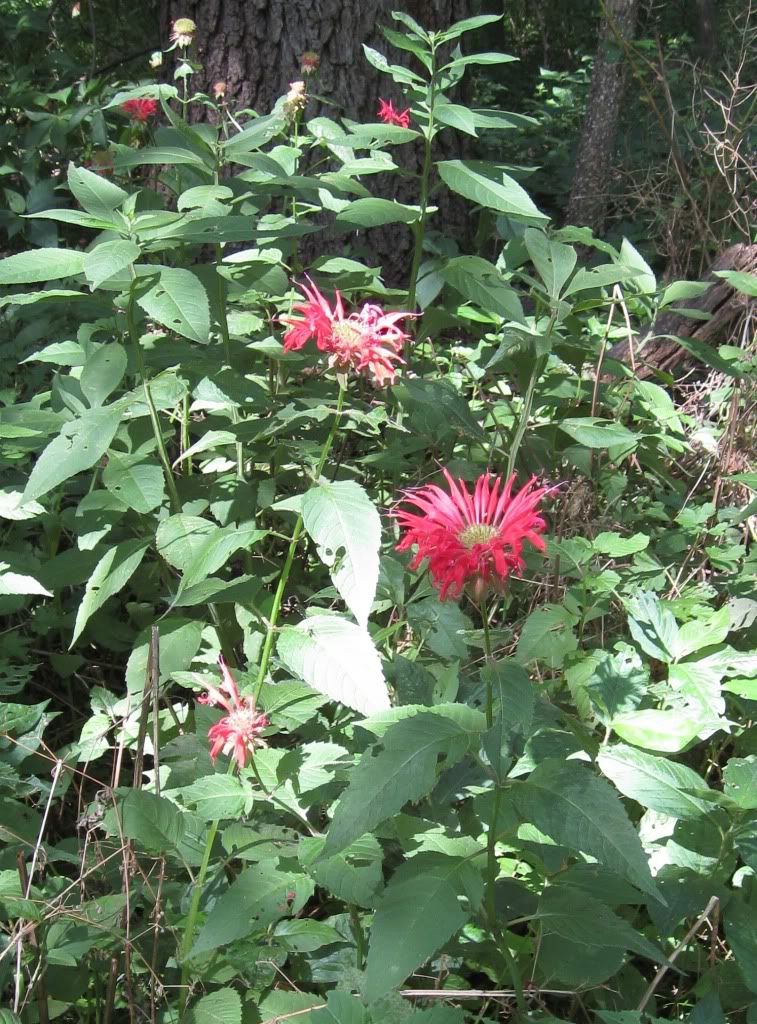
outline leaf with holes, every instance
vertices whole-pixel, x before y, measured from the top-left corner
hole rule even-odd
[[[120,591],[137,569],[149,544],[147,540],[133,539],[121,543],[110,549],[99,562],[87,584],[84,596],[77,612],[75,625],[70,647],[74,645],[90,617],[112,596]]]
[[[59,435],[50,442],[38,458],[24,490],[21,504],[26,504],[38,498],[69,478],[90,468],[105,454],[118,428],[122,413],[111,408],[100,408],[87,411],[81,417],[65,424]]]
[[[365,628],[375,595],[379,572],[379,549],[381,538],[381,522],[375,507],[362,487],[353,481],[328,482],[322,479],[304,495],[302,511],[305,528],[318,547],[319,557],[329,568],[335,586],[360,625]]]
[[[208,297],[198,276],[186,269],[166,268],[161,271],[159,282],[137,300],[147,315],[165,327],[189,339],[202,344],[207,344],[210,339],[210,315]]]

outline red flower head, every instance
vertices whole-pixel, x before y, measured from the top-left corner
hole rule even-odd
[[[343,374],[351,368],[357,372],[367,372],[378,387],[395,382],[396,366],[404,362],[400,354],[409,335],[398,326],[400,320],[416,315],[402,311],[385,313],[379,305],[365,304],[360,311],[346,315],[340,294],[336,292],[333,308],[309,278],[310,287],[299,285],[308,301],[294,304],[293,309],[302,314],[304,318],[282,317],[281,321],[289,327],[283,338],[285,351],[300,350],[311,338],[315,339],[318,350],[328,353],[329,366]]]
[[[124,102],[121,106],[122,111],[132,120],[144,123],[152,116],[156,113],[158,105],[156,99],[142,98],[140,99],[131,99]]]
[[[240,769],[245,766],[248,755],[252,756],[256,748],[267,745],[260,735],[270,722],[265,715],[258,712],[251,697],[241,697],[236,682],[221,655],[219,662],[222,675],[222,681],[219,688],[203,683],[208,692],[197,699],[199,703],[222,708],[228,713],[209,729],[208,738],[211,744],[210,755],[214,761],[220,752],[234,757]]]
[[[300,69],[302,74],[307,75],[315,73],[318,69],[320,65],[320,57],[318,53],[312,50],[308,50],[303,52],[300,58]]]
[[[394,107],[393,102],[380,99],[379,108],[377,114],[381,121],[385,124],[391,124],[406,128],[410,128],[410,108],[400,111]]]
[[[494,478],[488,473],[482,474],[477,481],[472,496],[463,480],[455,480],[445,468],[443,472],[450,494],[434,484],[406,491],[403,499],[420,510],[420,514],[402,509],[395,510],[393,514],[406,532],[396,549],[402,551],[418,545],[410,567],[415,570],[427,558],[433,584],[439,591],[441,600],[459,597],[465,587],[469,585],[473,599],[480,601],[490,588],[502,592],[511,571],[523,569],[522,547],[526,540],[539,550],[544,550],[546,544],[540,534],[547,526],[535,509],[548,488],[535,488],[534,477],[513,497],[512,491],[516,476],[512,475],[502,487],[501,477]]]

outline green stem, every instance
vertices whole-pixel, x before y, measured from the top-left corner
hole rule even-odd
[[[436,72],[435,46],[432,50],[429,89],[429,100],[428,123],[424,138],[424,156],[421,174],[419,203],[420,209],[420,216],[414,227],[415,244],[408,288],[408,311],[414,312],[416,304],[417,281],[422,257],[428,206],[430,175],[432,155],[432,144],[434,133],[434,112],[436,92],[435,76]]]
[[[535,360],[527,388],[518,424],[510,449],[507,470],[507,479],[511,476],[515,468],[518,452],[527,428],[531,413],[536,384],[546,365],[546,356],[541,356]]]
[[[297,519],[290,542],[285,562],[278,582],[264,643],[256,685],[254,699],[257,704],[268,671],[279,614],[298,543],[304,527],[303,517],[301,513]],[[316,482],[320,477],[335,439],[342,412],[346,388],[340,387],[335,416],[328,436],[324,444],[315,473]]]
[[[486,664],[492,662],[492,651],[491,638],[488,617],[488,610],[483,600],[480,609],[483,624]],[[490,675],[487,672],[486,681],[486,719],[487,729],[492,727],[493,723],[493,689]]]
[[[166,448],[156,408],[152,396],[147,377],[146,367],[136,324],[134,289],[136,280],[132,280],[127,308],[127,318],[128,330],[134,351],[137,367],[150,417],[159,457],[164,473],[173,513],[181,512],[182,507]]]
[[[181,971],[180,986],[180,1018],[183,1017],[189,995],[189,982],[190,966],[188,957],[194,941],[195,930],[200,902],[214,842],[217,834],[219,821],[212,821],[209,827],[202,859],[198,873],[196,877],[180,950]],[[235,766],[235,762],[232,757],[229,762],[227,774],[232,774]]]

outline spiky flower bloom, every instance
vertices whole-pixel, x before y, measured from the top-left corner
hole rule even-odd
[[[281,317],[282,322],[288,326],[284,339],[284,351],[297,351],[313,338],[319,350],[327,353],[329,366],[341,374],[352,370],[369,375],[378,387],[395,382],[398,364],[405,363],[400,354],[409,335],[399,327],[399,321],[415,315],[404,311],[386,312],[376,304],[364,304],[360,310],[345,314],[341,295],[336,291],[333,308],[309,278],[310,287],[298,284],[308,300],[294,304],[293,309],[303,315],[304,319],[293,317]]]
[[[173,21],[170,36],[171,41],[181,48],[191,46],[197,26],[191,18],[178,18]]]
[[[545,550],[545,541],[540,535],[546,528],[545,522],[537,512],[537,507],[548,488],[535,486],[536,478],[532,478],[517,494],[513,495],[514,475],[503,485],[501,478],[485,473],[479,476],[472,495],[463,481],[454,479],[445,468],[443,472],[450,493],[433,483],[404,492],[404,501],[416,507],[417,513],[399,508],[392,513],[406,532],[397,547],[399,552],[418,546],[410,567],[415,570],[427,559],[432,581],[442,599],[458,597],[467,586],[472,598],[479,603],[491,589],[502,593],[511,571],[523,569],[522,549],[526,540],[539,550]]]
[[[126,100],[121,106],[122,110],[131,120],[143,123],[147,122],[151,116],[155,115],[158,105],[156,99],[142,98]]]
[[[392,101],[387,101],[380,99],[377,115],[384,124],[391,124],[406,128],[410,128],[410,109],[409,107],[402,111],[395,108]]]
[[[302,74],[307,76],[316,72],[320,65],[320,57],[318,53],[312,50],[308,50],[303,52],[300,58],[300,69]]]
[[[208,692],[197,699],[199,703],[215,707],[222,707],[227,714],[209,729],[210,755],[213,760],[221,753],[234,758],[240,769],[244,767],[248,758],[254,754],[255,749],[267,745],[260,734],[270,723],[265,715],[258,712],[252,697],[241,697],[236,682],[221,655],[219,662],[223,680],[218,688],[203,682]]]

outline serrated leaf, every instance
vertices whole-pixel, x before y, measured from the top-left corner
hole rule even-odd
[[[8,563],[0,562],[0,596],[26,595],[53,596],[40,582],[30,575],[8,571]]]
[[[97,289],[100,285],[124,270],[138,259],[140,255],[140,249],[135,243],[128,240],[115,240],[102,243],[86,254],[83,266],[83,271],[90,285],[91,290]]]
[[[317,884],[339,899],[366,907],[373,907],[376,894],[383,885],[382,850],[377,839],[371,835],[366,835],[358,839],[347,848],[330,857],[321,857],[326,839],[319,837],[302,837],[297,845],[300,863]]]
[[[528,223],[545,223],[549,218],[540,212],[526,191],[511,177],[493,165],[478,161],[451,160],[438,162],[437,167],[440,176],[450,189],[479,205]]]
[[[399,223],[411,224],[420,218],[420,208],[405,205],[386,199],[372,197],[354,200],[337,214],[336,222],[363,228],[369,228]]]
[[[398,868],[386,888],[374,915],[367,961],[365,994],[368,1001],[374,1001],[398,985],[420,965],[424,963],[468,921],[471,911],[464,908],[458,896],[471,889],[480,900],[480,879],[470,864],[463,860],[434,854],[420,854]]]
[[[184,816],[179,808],[169,800],[144,790],[128,790],[117,802],[116,808],[107,812],[103,824],[109,834],[133,840],[142,848],[150,851],[165,852],[175,850],[181,842],[185,833],[185,825]]]
[[[254,523],[248,523],[238,526],[233,525],[223,528],[215,527],[198,545],[194,555],[185,566],[182,581],[182,590],[200,582],[226,564],[231,555],[242,548],[249,548],[267,535],[267,531],[257,529]]]
[[[288,893],[297,881],[298,876],[277,869],[275,862],[265,861],[241,872],[225,892],[216,901],[207,916],[190,954],[190,959],[209,952],[263,928],[289,913]]]
[[[624,557],[646,549],[649,544],[649,537],[642,533],[637,533],[629,537],[625,537],[616,532],[602,532],[595,537],[593,543],[594,551],[615,558]]]
[[[65,278],[82,273],[85,258],[85,254],[79,251],[53,248],[41,248],[16,254],[0,260],[0,284],[4,285],[27,284]]]
[[[557,422],[556,426],[582,446],[593,449],[600,449],[615,446],[627,446],[634,449],[639,441],[639,436],[621,425],[613,421],[599,419],[595,417],[573,417],[568,419]]]
[[[202,777],[190,785],[182,788],[178,791],[184,804],[192,806],[198,815],[205,821],[216,821],[226,818],[239,818],[249,813],[253,802],[253,794],[249,783],[243,783],[239,778],[222,774],[215,774]]]
[[[279,636],[277,647],[278,657],[292,673],[317,691],[365,715],[371,714],[389,707],[389,698],[379,656],[367,631],[338,616],[316,615],[306,619],[295,627],[284,627]]]
[[[121,412],[113,409],[101,408],[87,411],[80,417],[63,425],[59,435],[48,444],[35,463],[23,494],[22,505],[38,498],[69,478],[92,467],[106,452],[120,424]]]
[[[181,335],[201,344],[207,344],[210,339],[210,313],[207,295],[199,277],[188,270],[177,268],[164,268],[161,272],[159,282],[137,299],[138,303],[147,314],[163,326]]]
[[[511,320],[521,324],[526,323],[521,304],[516,292],[504,279],[495,265],[478,256],[467,255],[451,258],[440,268],[439,273],[444,280],[461,294],[463,298],[474,303],[487,313],[493,313],[507,320]]]
[[[72,162],[68,164],[67,174],[68,186],[79,204],[85,211],[93,216],[108,220],[112,212],[122,204],[128,195],[126,191],[105,178],[83,167],[77,167]]]
[[[622,794],[655,811],[679,819],[693,819],[711,813],[713,803],[709,799],[710,789],[696,772],[684,765],[620,744],[602,748],[597,760],[598,765],[605,776],[610,779]]]
[[[397,722],[387,730],[382,739],[382,751],[374,756],[367,752],[352,773],[350,783],[337,804],[324,849],[324,856],[333,855],[349,846],[357,839],[400,810],[409,801],[416,801],[427,795],[435,785],[437,774],[437,760],[440,753],[445,752],[447,766],[462,758],[472,737],[478,735],[478,730],[472,731],[456,720],[431,713],[423,712]]]
[[[184,572],[195,558],[207,540],[218,528],[214,523],[201,517],[178,513],[161,522],[156,533],[156,545],[161,556],[173,566]]]
[[[523,820],[531,823],[555,842],[591,856],[647,893],[659,897],[639,836],[633,827],[619,798],[606,781],[595,776],[589,768],[576,761],[549,759],[540,764],[525,781],[519,783],[512,791],[512,796]]]
[[[131,464],[127,458],[112,452],[109,457],[108,462],[103,474],[103,483],[108,491],[129,507],[142,514],[150,513],[161,504],[164,496],[165,482],[162,468],[158,464],[143,462]]]
[[[241,1024],[242,1018],[242,1008],[241,999],[236,990],[229,988],[224,988],[212,992],[199,999],[189,1010],[187,1017],[188,1024]]]
[[[121,382],[127,366],[127,356],[123,347],[116,343],[109,343],[100,347],[89,356],[83,366],[79,380],[81,389],[91,407],[99,407]]]
[[[134,539],[119,544],[110,549],[100,560],[87,584],[85,592],[78,609],[72,639],[69,647],[73,646],[83,630],[90,617],[112,596],[119,592],[128,581],[140,564],[149,544],[148,540]]]
[[[374,600],[379,572],[379,550],[381,539],[381,522],[375,507],[362,487],[353,481],[326,482],[321,480],[303,496],[302,513],[305,528],[317,546],[319,557],[329,568],[334,585],[361,626],[367,628],[368,617]]]

